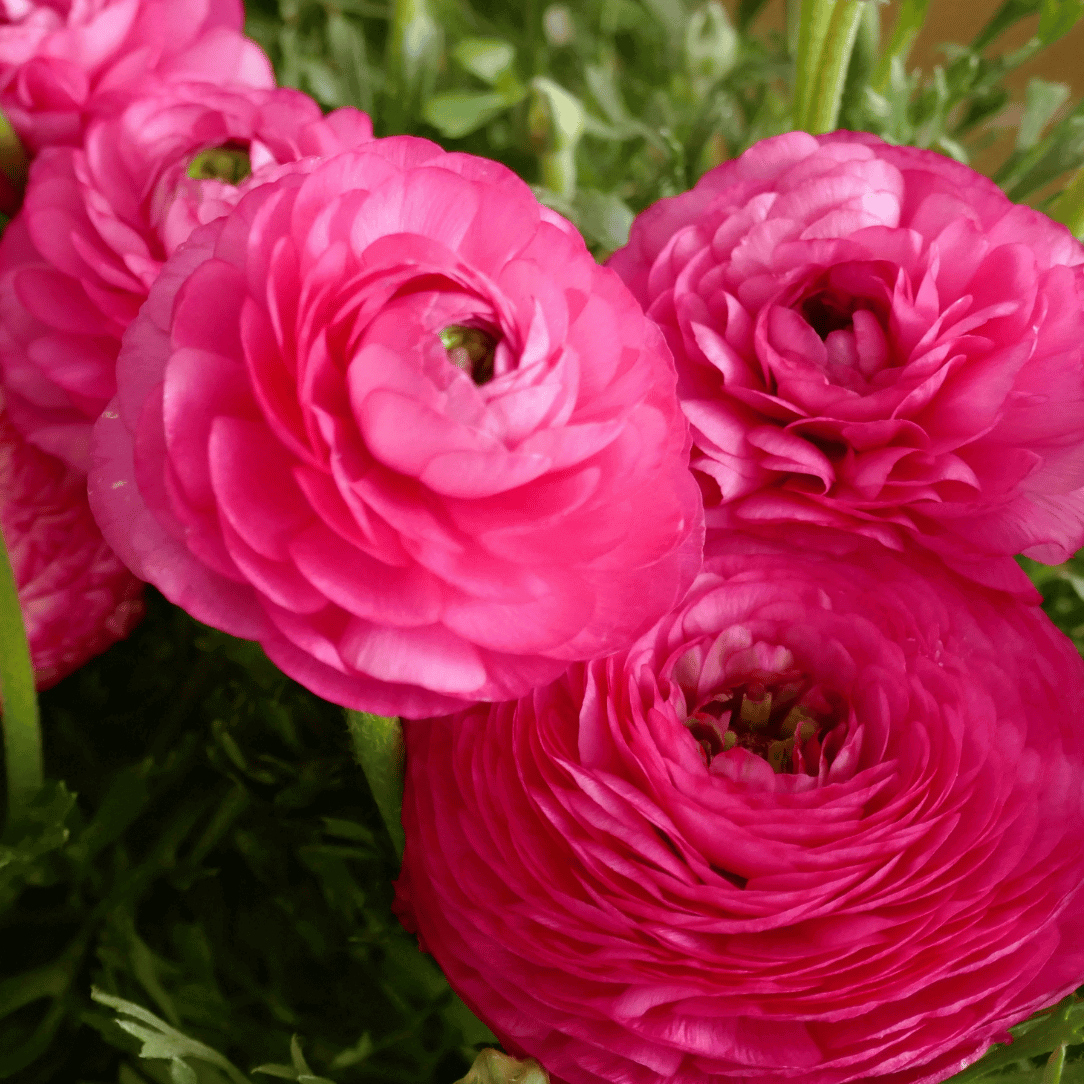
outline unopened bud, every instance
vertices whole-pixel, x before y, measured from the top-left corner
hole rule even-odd
[[[479,1053],[467,1074],[455,1084],[549,1084],[549,1075],[534,1058],[529,1058],[522,1061],[491,1048],[486,1048]]]

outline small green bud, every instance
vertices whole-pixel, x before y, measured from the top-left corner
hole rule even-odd
[[[451,362],[470,375],[475,384],[481,385],[492,379],[494,371],[496,341],[493,336],[481,329],[457,325],[452,325],[441,330],[439,334]]]
[[[469,1071],[457,1084],[549,1084],[549,1075],[535,1059],[531,1058],[522,1061],[491,1048],[486,1048],[479,1053]]]
[[[186,172],[188,177],[197,180],[218,180],[231,185],[237,185],[251,174],[251,163],[248,151],[243,148],[231,146],[223,146],[206,150],[195,156],[190,163]]]

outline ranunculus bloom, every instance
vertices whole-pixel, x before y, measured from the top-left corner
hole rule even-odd
[[[987,178],[932,151],[887,145],[872,135],[841,132],[817,137],[796,131],[766,140],[705,175],[691,192],[654,204],[634,222],[629,245],[609,262],[664,330],[679,368],[679,393],[694,433],[693,465],[703,480],[712,523],[803,520],[862,531],[898,548],[908,534],[949,555],[967,549],[1062,561],[1084,543],[1084,249],[1065,228],[1032,209],[1015,205]]]
[[[0,522],[19,592],[38,688],[47,688],[130,632],[143,613],[142,584],[128,571],[104,541],[87,504],[85,477],[30,445],[13,428],[0,407]]]
[[[0,0],[0,106],[32,153],[47,145],[79,143],[84,125],[91,115],[115,110],[124,99],[157,83],[199,78],[266,89],[276,85],[270,63],[257,45],[241,34],[244,15],[241,0]]]
[[[126,336],[118,364],[118,396],[95,428],[90,500],[106,537],[134,571],[200,620],[262,644],[273,662],[319,695],[362,710],[413,717],[453,709],[465,700],[509,698],[555,678],[570,661],[598,656],[629,642],[676,602],[700,568],[703,525],[699,493],[688,467],[689,435],[676,398],[673,362],[661,336],[614,273],[596,265],[572,227],[536,202],[527,185],[504,167],[411,137],[394,137],[334,157],[279,167],[278,178],[251,189],[229,215],[197,230],[167,264]]]
[[[710,534],[703,572],[679,608],[625,652],[584,665],[527,698],[406,725],[405,855],[396,908],[440,964],[454,988],[515,1056],[535,1056],[558,1082],[592,1084],[940,1082],[973,1061],[1017,1022],[1072,991],[1084,978],[1084,661],[1038,608],[947,572],[932,555],[900,554],[855,535],[822,540],[788,526],[774,540]]]
[[[346,108],[324,117],[315,101],[298,91],[222,88],[206,83],[178,83],[132,102],[119,117],[90,124],[83,148],[48,148],[34,162],[24,208],[0,241],[0,361],[12,420],[34,443],[85,472],[88,468],[91,425],[116,391],[115,364],[123,332],[134,317],[166,258],[198,225],[221,215],[235,203],[244,187],[259,182],[260,171],[281,163],[356,147],[373,137],[368,115]]]

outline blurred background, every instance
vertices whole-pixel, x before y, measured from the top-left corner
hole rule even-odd
[[[1080,22],[1065,36],[1010,73],[1004,81],[1015,103],[996,118],[993,127],[1001,130],[997,141],[976,156],[973,164],[983,172],[990,172],[1010,151],[1023,109],[1022,102],[1028,81],[1034,77],[1068,85],[1071,90],[1068,100],[1054,117],[1058,119],[1067,114],[1084,91],[1084,22]],[[936,64],[946,64],[942,42],[965,43],[971,41],[1002,6],[1002,0],[932,0],[925,24],[911,52],[910,65],[930,72]],[[994,55],[1002,55],[1022,47],[1035,33],[1040,17],[1036,14],[1025,18],[1005,32],[990,51]],[[769,0],[754,24],[755,32],[784,32],[786,0]],[[883,33],[889,32],[899,6],[899,0],[878,3]],[[740,0],[723,0],[728,12],[736,18]]]

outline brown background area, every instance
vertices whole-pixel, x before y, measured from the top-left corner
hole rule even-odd
[[[966,43],[972,39],[1001,5],[1001,0],[931,0],[927,21],[911,53],[909,68],[920,67],[930,72],[935,64],[944,62],[944,56],[937,46],[943,42]],[[1072,91],[1069,101],[1061,110],[1066,111],[1084,95],[1084,19],[1068,35],[1016,70],[1007,81],[1015,102],[1021,102],[1028,80],[1035,76],[1068,84]],[[1017,48],[1031,37],[1038,23],[1038,16],[1033,16],[1023,20],[997,40],[990,48],[996,54]],[[770,0],[754,25],[754,31],[781,30],[784,24],[785,0]],[[1012,134],[1010,130],[975,160],[974,166],[987,171],[1003,159],[1012,146]],[[884,35],[890,34],[899,5],[897,0],[880,6]],[[1019,112],[1007,110],[1004,123],[1011,126]],[[724,0],[732,15],[738,6],[738,0]]]

